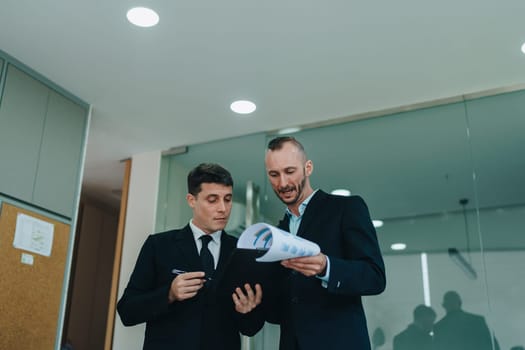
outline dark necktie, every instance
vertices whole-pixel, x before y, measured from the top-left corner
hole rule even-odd
[[[210,277],[213,275],[214,269],[214,259],[208,247],[208,243],[213,239],[210,235],[202,235],[200,238],[202,242],[202,246],[200,251],[200,255],[203,269],[206,275],[206,277]]]

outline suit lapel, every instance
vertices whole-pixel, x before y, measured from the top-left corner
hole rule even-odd
[[[202,265],[198,250],[190,226],[188,225],[179,231],[179,234],[175,235],[173,241],[173,246],[174,254],[179,262],[184,262],[183,266],[179,264],[177,267],[186,271],[198,271],[202,270]],[[236,246],[236,239],[227,235],[224,230],[221,235],[221,244],[219,256],[219,260],[217,264],[215,276],[225,267],[229,259],[229,258]]]
[[[279,221],[278,226],[279,228],[288,232],[290,231],[289,226],[289,217],[286,213],[283,218]]]
[[[180,232],[180,234],[175,236],[174,241],[174,248],[176,251],[178,256],[182,257],[181,261],[186,261],[188,271],[202,270],[202,265],[193,234],[189,225],[186,225]],[[229,238],[224,230],[221,235],[221,244],[218,264],[216,270],[220,269],[225,265],[235,246],[235,240]]]
[[[182,255],[182,261],[186,261],[188,266],[188,271],[193,271],[202,269],[201,262],[197,251],[197,247],[194,240],[193,233],[189,225],[186,225],[180,232],[180,234],[175,236],[174,241],[174,248],[181,257]]]
[[[306,232],[306,227],[311,229],[314,225],[314,221],[318,213],[323,212],[323,204],[325,197],[326,199],[326,195],[322,190],[318,190],[310,200],[302,217],[300,225],[298,229],[297,235],[301,237],[307,238],[311,237],[311,232]]]
[[[219,259],[216,270],[221,271],[227,263],[228,259],[235,248],[235,240],[229,239],[225,231],[222,231],[221,238],[221,245],[220,250]]]

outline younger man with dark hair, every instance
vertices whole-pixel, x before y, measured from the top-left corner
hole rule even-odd
[[[201,164],[189,173],[187,201],[193,212],[193,218],[184,228],[151,235],[145,241],[128,284],[118,304],[118,312],[125,327],[147,322],[143,350],[183,349],[188,350],[240,350],[240,332],[251,337],[263,326],[263,318],[257,315],[259,309],[253,310],[261,303],[262,291],[260,285],[255,285],[255,290],[248,284],[244,284],[244,290],[237,288],[231,297],[218,295],[213,288],[215,272],[219,275],[225,266],[227,258],[236,247],[236,238],[227,234],[224,230],[232,208],[232,195],[233,181],[229,172],[218,164]]]

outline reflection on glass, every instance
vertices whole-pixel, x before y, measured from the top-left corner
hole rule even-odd
[[[313,129],[304,129],[292,136],[299,138],[316,166],[312,181],[322,189],[350,188],[353,194],[361,195],[369,205],[371,216],[384,220],[384,226],[377,230],[387,270],[387,289],[382,295],[364,298],[368,325],[375,349],[394,350],[394,337],[412,326],[426,321],[426,337],[433,335],[439,346],[441,336],[450,338],[447,349],[470,349],[469,340],[447,332],[447,328],[458,330],[479,342],[476,349],[518,349],[524,345],[523,328],[525,321],[525,279],[518,277],[523,275],[525,240],[523,232],[525,215],[525,90],[467,101]],[[190,167],[205,161],[219,162],[232,171],[235,183],[235,200],[244,205],[245,186],[249,180],[260,187],[259,220],[275,225],[282,216],[283,208],[267,183],[263,160],[266,143],[274,135],[256,134],[243,137],[191,146],[186,154],[169,158],[172,169]],[[268,326],[254,338],[252,350],[278,350],[279,328]],[[414,311],[419,305],[430,307],[436,315],[432,333],[428,332],[428,321],[417,320]],[[452,255],[460,257],[476,272],[476,278],[470,279]],[[169,201],[163,212],[169,218],[180,209]],[[406,250],[392,251],[391,244],[400,242],[406,244]],[[478,326],[471,325],[467,320],[475,319]],[[461,199],[469,199],[463,205]]]
[[[483,316],[464,311],[462,308],[462,301],[460,295],[455,291],[449,291],[444,294],[442,305],[446,312],[445,316],[434,325],[434,344],[436,350],[488,350],[493,349],[493,340],[485,319]]]
[[[432,333],[436,317],[436,313],[431,307],[424,305],[418,305],[413,312],[413,322],[403,331],[395,336],[393,342],[393,350],[433,350],[433,337]]]

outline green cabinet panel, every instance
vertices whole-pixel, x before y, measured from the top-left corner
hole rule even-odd
[[[72,101],[13,65],[8,64],[5,85],[0,106],[0,192],[5,194],[39,206],[68,217],[73,217],[75,208],[75,200],[78,187],[87,116],[87,109]]]
[[[9,65],[7,71],[6,81],[0,107],[0,192],[31,202],[33,195],[33,191],[38,163],[48,96],[48,88],[38,81],[13,66]]]
[[[54,211],[72,218],[76,192],[78,183],[84,137],[84,132],[86,125],[86,110],[82,107],[54,91],[50,91],[46,118],[43,133],[39,164],[37,170],[33,201],[37,205]]]

